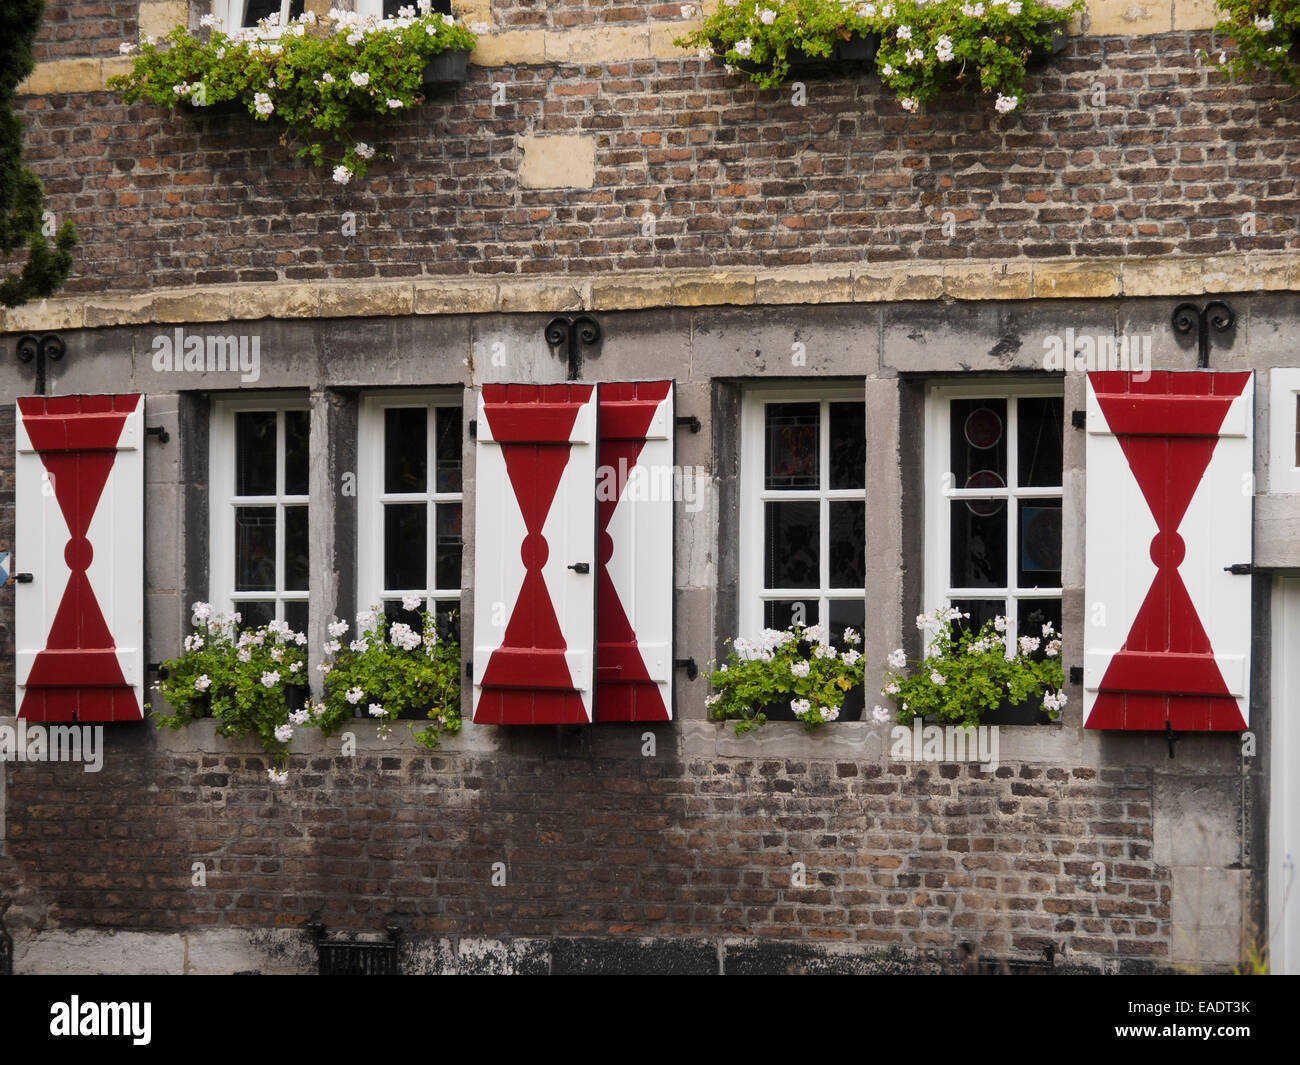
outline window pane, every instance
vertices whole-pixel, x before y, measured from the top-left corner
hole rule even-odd
[[[1061,586],[1062,512],[1060,499],[1019,500],[1019,561],[1018,586],[1023,587],[1057,588]]]
[[[820,616],[820,600],[814,596],[804,600],[770,600],[764,602],[764,627],[779,630],[784,630],[800,623],[806,627],[817,623]]]
[[[436,411],[436,434],[437,491],[441,493],[454,493],[462,491],[462,407],[438,407]]]
[[[275,612],[275,603],[271,601],[234,601],[233,606],[234,611],[239,614],[241,619],[239,625],[240,630],[254,629],[265,625],[274,620]]]
[[[405,623],[417,632],[422,631],[421,613],[427,608],[423,600],[415,610],[407,610],[403,607],[402,600],[385,600],[383,604],[383,612],[386,624],[384,630],[385,639],[390,638],[391,626],[396,623]]]
[[[310,463],[309,448],[310,416],[307,410],[291,410],[285,412],[285,495],[308,496]]]
[[[459,503],[437,505],[437,533],[435,575],[437,589],[456,589],[460,587],[462,555],[462,540],[461,529],[462,507]]]
[[[242,26],[247,27],[255,27],[258,22],[272,14],[279,14],[281,9],[281,0],[246,0]],[[289,18],[295,18],[303,14],[304,0],[290,0]]]
[[[285,569],[284,590],[295,591],[305,591],[309,588],[308,529],[308,506],[302,505],[284,507],[285,527],[284,563]]]
[[[423,408],[390,408],[385,410],[385,427],[384,450],[385,476],[384,491],[390,493],[426,492],[427,488],[427,410]]]
[[[952,601],[952,606],[964,613],[970,614],[970,618],[961,620],[961,627],[977,632],[988,622],[999,616],[1006,616],[1007,609],[1005,600],[977,600],[961,599]],[[927,612],[932,609],[939,604],[927,604]]]
[[[815,500],[785,502],[766,502],[765,507],[765,588],[819,588],[819,503]]]
[[[1062,485],[1063,398],[1058,397],[1026,398],[1018,400],[1018,483],[1024,487],[1057,486]]]
[[[451,639],[459,643],[460,639],[460,601],[454,600],[438,600],[435,605],[437,628],[440,638]]]
[[[304,601],[289,601],[284,604],[284,618],[287,624],[297,633],[305,633],[308,625],[308,603]]]
[[[974,501],[956,500],[951,502],[951,542],[950,587],[1005,587],[1007,578],[1005,501]]]
[[[1001,399],[951,400],[951,471],[954,477],[953,488],[1000,487],[1005,485],[1006,471],[1006,399]]]
[[[236,481],[235,492],[237,496],[276,495],[276,413],[272,411],[242,411],[235,414],[236,462]]]
[[[384,586],[389,589],[423,589],[427,587],[427,505],[423,503],[386,505],[384,509],[384,541],[385,545]]]
[[[240,591],[261,590],[275,591],[276,586],[276,554],[275,550],[276,516],[275,507],[245,507],[235,509],[235,588]]]
[[[1059,634],[1061,630],[1061,599],[1020,599],[1019,606],[1018,636],[1031,636],[1043,639],[1043,623],[1051,622],[1055,633]]]
[[[830,588],[860,588],[865,584],[865,547],[864,538],[865,504],[859,501],[830,501],[829,584]]]
[[[770,403],[765,406],[765,484],[768,489],[815,489],[819,487],[819,454],[818,431],[820,407],[818,403]]]
[[[830,489],[863,489],[865,485],[865,408],[861,402],[830,403],[829,484]]]
[[[383,18],[397,18],[400,7],[409,6],[415,6],[415,0],[383,0]],[[451,14],[451,0],[433,0],[431,10],[445,14]]]
[[[842,643],[845,627],[851,627],[861,636],[864,630],[865,604],[863,599],[831,600],[829,604],[829,639],[832,645],[838,646]],[[861,649],[860,642],[857,649]]]

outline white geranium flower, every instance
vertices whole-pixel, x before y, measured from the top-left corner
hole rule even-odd
[[[340,165],[335,167],[332,173],[332,177],[334,181],[340,184],[345,185],[350,181],[353,175],[353,171],[344,165]]]
[[[796,678],[804,678],[808,676],[810,671],[810,663],[806,660],[799,660],[801,661],[792,662],[790,666],[791,672]]]
[[[355,147],[355,152],[360,158],[368,160],[375,155],[375,149],[364,142],[358,142]]]
[[[810,700],[805,699],[796,699],[791,701],[791,707],[795,715],[807,713],[811,708]]]
[[[365,654],[369,649],[369,642],[364,639],[356,639],[351,642],[349,647],[352,652],[359,654]]]
[[[746,38],[737,42],[734,46],[735,53],[742,57],[747,57],[752,53],[753,45],[753,40]]]
[[[838,719],[840,712],[839,708],[835,707],[818,707],[818,712],[823,722],[830,722]]]
[[[370,76],[368,72],[357,72],[355,71],[350,74],[350,79],[353,85],[360,87],[365,87],[369,84]]]
[[[347,622],[342,620],[337,620],[327,624],[327,631],[329,636],[333,638],[340,637],[346,633],[349,627]]]
[[[906,656],[903,648],[898,648],[890,653],[887,660],[890,667],[896,670],[906,668]]]
[[[888,722],[890,716],[888,710],[878,705],[873,708],[872,715],[874,721],[879,724],[884,724]]]
[[[261,683],[268,689],[273,687],[281,680],[281,674],[277,671],[264,671],[261,676]]]
[[[359,631],[366,631],[373,627],[377,618],[376,612],[372,610],[362,610],[356,616],[356,624]]]
[[[995,103],[995,108],[999,113],[1004,114],[1008,113],[1013,110],[1018,106],[1018,101],[1016,97],[999,94]]]
[[[389,109],[399,109],[404,106],[402,100],[395,98],[386,98],[386,104]]]
[[[274,736],[277,741],[281,743],[288,743],[292,737],[293,733],[293,727],[289,724],[283,724],[274,729]]]
[[[287,783],[288,775],[288,771],[278,771],[272,768],[267,771],[272,783],[279,785]]]
[[[359,687],[354,687],[345,691],[345,699],[352,705],[358,704],[364,696],[363,690]]]
[[[1274,28],[1275,24],[1272,16],[1255,16],[1254,23],[1256,29],[1262,33],[1270,33]]]
[[[931,682],[937,686],[942,686],[946,685],[946,679],[937,671],[931,671],[930,678]]]
[[[210,688],[211,682],[210,678],[205,674],[201,674],[195,681],[194,685],[197,690],[201,692],[205,692]]]
[[[371,717],[381,717],[385,715],[384,707],[380,704],[374,703],[370,703],[368,707],[368,712]]]
[[[758,13],[760,21],[765,25],[772,25],[777,17],[777,12],[770,8],[763,8]]]
[[[424,601],[422,597],[418,595],[407,595],[402,598],[403,608],[408,611],[413,611],[418,609],[422,606]]]
[[[291,673],[297,673],[301,667],[301,663],[296,661],[290,664],[289,669]]]
[[[897,38],[902,41],[907,41],[912,39],[912,31],[910,27],[906,25],[900,25],[897,29]]]

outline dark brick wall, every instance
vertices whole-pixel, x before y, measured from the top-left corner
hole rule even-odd
[[[1174,34],[1158,37],[1076,39],[1072,51],[1032,80],[1030,108],[1020,117],[996,119],[982,100],[954,97],[918,118],[906,116],[871,77],[810,82],[808,106],[792,106],[788,92],[761,92],[696,59],[589,67],[472,68],[471,83],[390,126],[363,133],[398,157],[345,190],[280,146],[277,130],[243,115],[124,109],[111,93],[24,99],[28,159],[45,181],[51,210],[78,223],[82,241],[69,291],[115,291],[217,282],[545,273],[589,274],[634,269],[879,261],[1205,254],[1300,247],[1300,104],[1271,84],[1225,87],[1193,53],[1208,35]],[[596,188],[588,190],[528,190],[518,186],[519,134],[588,133],[598,137]],[[656,236],[642,236],[640,220],[648,208],[658,216]],[[343,236],[341,214],[357,213],[357,236]],[[495,81],[507,82],[506,104],[490,105]],[[1093,85],[1106,86],[1105,107],[1092,107]],[[1255,213],[1255,235],[1242,235],[1245,213]],[[947,211],[957,223],[956,237],[941,231]]]
[[[671,730],[660,730],[659,757],[640,758],[628,735],[557,739],[553,730],[515,730],[508,756],[412,752],[408,744],[351,758],[296,756],[285,788],[268,785],[262,758],[230,754],[178,754],[161,749],[148,725],[110,728],[104,770],[91,775],[71,765],[8,765],[8,849],[58,925],[171,930],[223,926],[253,929],[299,925],[318,913],[332,927],[376,930],[394,920],[412,935],[508,937],[567,936],[755,937],[958,954],[964,942],[991,956],[1034,956],[1050,941],[1074,963],[1167,959],[1170,946],[1169,874],[1152,861],[1152,773],[1146,768],[1100,770],[1004,765],[991,777],[969,767],[739,759],[675,760]],[[792,862],[805,862],[808,888],[791,889]],[[207,888],[190,887],[191,862],[207,865]],[[1093,861],[1105,862],[1108,882],[1100,892],[1091,882]],[[507,886],[490,886],[492,862],[507,863]]]
[[[60,59],[118,55],[121,42],[138,40],[138,0],[46,0],[45,13],[34,44],[33,55],[37,62]]]

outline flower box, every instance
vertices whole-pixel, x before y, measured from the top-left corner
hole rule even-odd
[[[830,56],[810,55],[799,49],[792,49],[786,54],[792,70],[813,69],[839,63],[856,62],[868,63],[874,60],[881,41],[880,34],[855,34],[846,40],[837,41],[833,47]]]
[[[1062,53],[1068,46],[1067,27],[1065,23],[1057,22],[1040,22],[1035,27],[1035,33],[1051,36],[1047,44],[1034,45],[1031,49],[1026,62],[1030,65],[1040,65],[1049,62],[1053,57]]]
[[[427,88],[441,88],[458,86],[466,82],[468,75],[468,52],[461,50],[446,50],[431,57],[425,66],[422,77],[422,87]]]

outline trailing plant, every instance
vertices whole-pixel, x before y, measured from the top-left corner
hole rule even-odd
[[[356,615],[357,637],[344,648],[340,642],[349,629],[346,620],[329,623],[329,639],[324,651],[335,658],[324,664],[326,689],[325,699],[313,710],[314,723],[327,735],[336,731],[359,710],[381,721],[381,734],[386,734],[390,723],[406,712],[424,711],[431,723],[418,731],[411,726],[418,744],[435,749],[442,733],[455,733],[461,730],[460,699],[460,648],[457,641],[438,634],[436,617],[428,611],[422,612],[419,633],[403,622],[388,624],[381,613],[371,609]],[[402,600],[406,610],[416,610],[422,601],[418,596]]]
[[[1005,114],[1023,103],[1026,63],[1034,49],[1049,45],[1052,30],[1083,9],[1086,0],[903,0],[881,3],[852,0],[723,0],[697,31],[675,41],[679,46],[700,49],[702,54],[723,58],[729,70],[740,68],[762,87],[769,88],[787,80],[792,54],[829,57],[836,42],[874,35],[881,38],[875,61],[877,73],[907,111],[914,111],[941,91],[954,85],[992,94],[996,111]]]
[[[1292,85],[1300,88],[1300,70],[1293,49],[1296,34],[1300,29],[1300,0],[1218,0],[1218,8],[1222,16],[1215,28],[1215,33],[1235,39],[1235,49],[1218,51],[1217,60],[1219,68],[1230,77],[1243,78],[1258,70],[1270,70]]]
[[[962,624],[970,615],[951,607],[937,609],[933,615],[921,614],[915,621],[922,633],[932,633],[925,656],[908,675],[908,661],[901,647],[889,655],[886,679],[880,694],[893,697],[899,704],[897,721],[908,725],[916,715],[969,728],[977,726],[984,713],[996,709],[1005,698],[1014,704],[1041,695],[1043,708],[1054,721],[1068,699],[1062,690],[1063,672],[1060,660],[1061,641],[1050,622],[1042,624],[1042,635],[1017,637],[1007,632],[1007,618],[999,616],[985,623],[977,632]],[[872,714],[879,723],[888,720],[888,712],[877,706]]]
[[[289,686],[306,686],[305,635],[294,631],[282,620],[252,629],[240,630],[241,615],[216,613],[210,603],[196,602],[193,606],[193,632],[184,639],[183,654],[163,664],[157,689],[174,712],[169,716],[153,712],[157,727],[180,729],[201,718],[211,717],[217,720],[217,734],[225,736],[257,735],[278,766],[285,764],[294,724],[306,723],[306,709],[291,710],[286,698]],[[271,769],[272,777],[282,783],[284,776]]]
[[[821,643],[826,631],[819,623],[806,628],[798,624],[784,631],[764,629],[755,643],[740,637],[733,640],[727,660],[709,677],[715,693],[705,698],[710,716],[715,720],[735,720],[735,734],[742,734],[766,723],[765,705],[788,700],[795,716],[811,730],[838,718],[846,693],[863,681],[862,655],[855,649],[861,638],[851,627],[844,632],[840,650]]]
[[[429,0],[420,0],[420,11],[405,7],[397,19],[379,20],[335,10],[321,20],[311,12],[304,13],[277,34],[279,14],[273,14],[256,28],[225,33],[212,16],[204,16],[198,37],[178,26],[159,42],[147,37],[138,45],[123,43],[122,53],[137,55],[131,72],[109,80],[127,104],[143,99],[165,106],[208,106],[228,100],[242,104],[256,121],[278,121],[286,127],[282,140],[317,165],[331,165],[333,179],[342,185],[365,174],[369,159],[392,157],[357,139],[353,131],[362,123],[406,112],[420,100],[422,71],[430,58],[447,50],[470,51],[476,44],[476,36],[450,16],[431,11]]]
[[[72,221],[66,221],[55,231],[52,217],[43,210],[44,194],[42,184],[33,171],[22,164],[22,123],[15,110],[16,88],[33,70],[32,46],[44,12],[45,0],[6,0],[0,11],[0,251],[6,260],[25,249],[26,260],[19,272],[5,270],[0,283],[0,305],[10,307],[50,296],[61,287],[72,269],[71,249],[78,243]],[[53,236],[53,250],[45,238]]]

